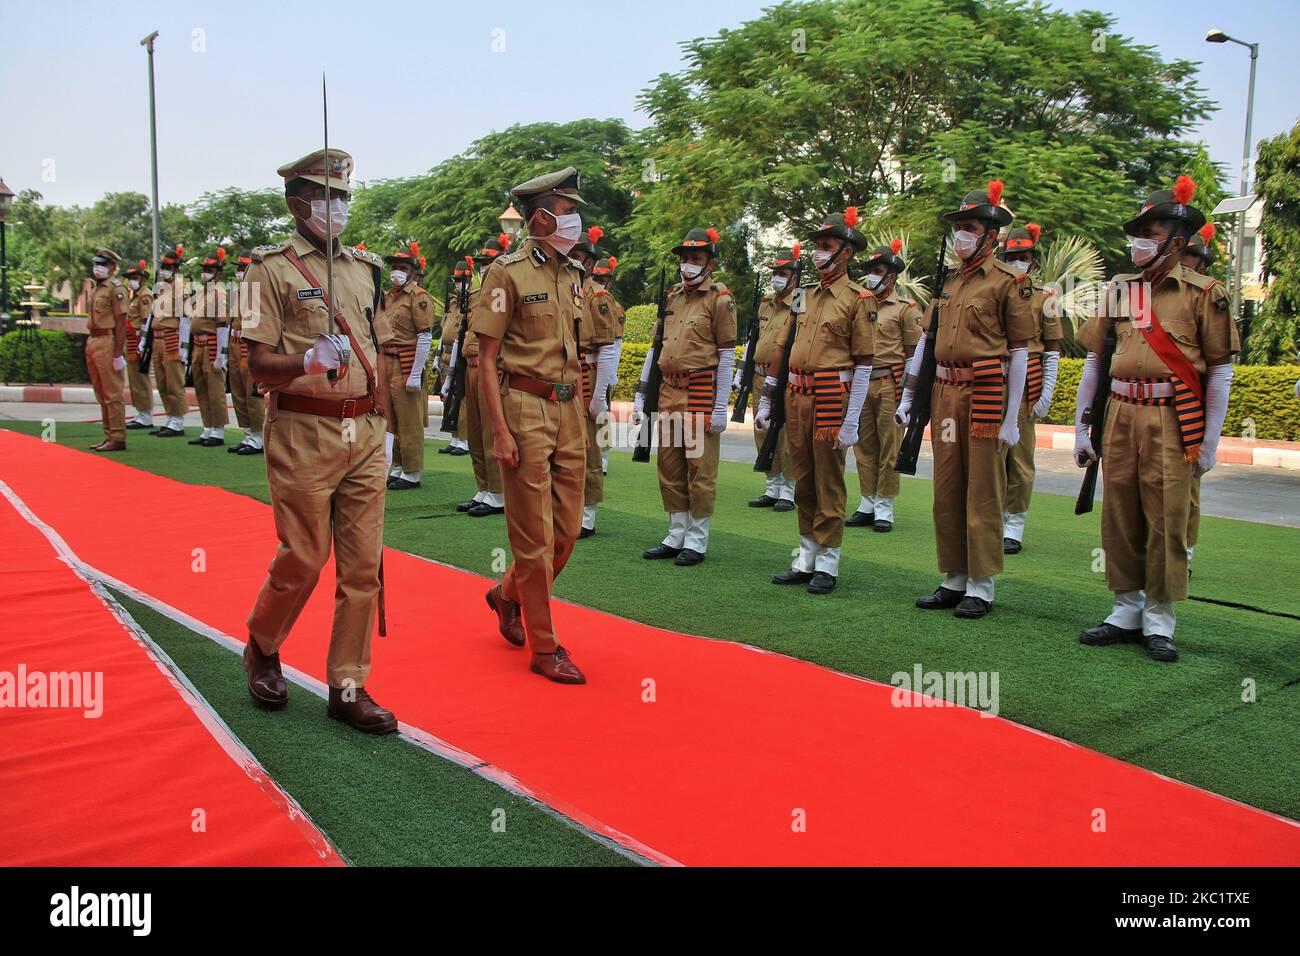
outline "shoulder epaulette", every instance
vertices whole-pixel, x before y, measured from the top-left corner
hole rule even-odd
[[[1212,276],[1200,274],[1189,270],[1185,270],[1184,278],[1189,284],[1206,292],[1210,291],[1219,281]]]
[[[1027,277],[1028,273],[1021,273],[1013,269],[1001,260],[994,258],[993,261],[994,266],[1011,278],[1014,282],[1018,282]]]
[[[591,294],[593,298],[603,296],[608,296],[609,292],[602,288],[598,288],[593,290]]]
[[[368,249],[364,250],[353,247],[349,247],[350,252],[353,257],[361,260],[373,266],[377,266],[382,267],[383,261],[380,256]]]
[[[251,257],[255,261],[261,261],[265,256],[280,253],[290,245],[290,239],[285,239],[277,243],[273,243],[257,246],[252,250]]]
[[[121,286],[122,282],[120,278],[116,275],[109,278],[109,283],[116,286]]]
[[[731,291],[725,287],[721,286],[717,286],[714,290],[719,297],[724,295],[729,296],[734,295]]]
[[[498,263],[508,264],[520,261],[525,258],[525,246],[521,243],[517,248],[498,257],[493,262],[493,264]]]

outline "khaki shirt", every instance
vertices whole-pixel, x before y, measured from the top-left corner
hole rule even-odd
[[[452,295],[448,301],[442,320],[439,335],[439,349],[445,357],[449,357],[458,335],[461,318],[457,296]]]
[[[155,327],[161,329],[178,329],[180,320],[184,313],[184,280],[177,275],[169,282],[160,282],[155,285],[153,308],[155,319]]]
[[[696,289],[688,290],[681,284],[673,287],[667,298],[668,315],[664,319],[663,347],[656,361],[662,372],[674,375],[718,366],[718,351],[735,347],[737,327],[735,303],[730,291],[716,284],[709,277]]]
[[[243,338],[270,346],[282,354],[303,354],[315,344],[317,334],[330,332],[330,314],[321,298],[325,286],[309,282],[283,253],[292,248],[318,283],[326,283],[326,257],[305,237],[297,233],[282,243],[255,248],[246,278],[249,295],[242,312]],[[373,331],[365,312],[375,307],[377,275],[374,270],[382,262],[375,254],[340,245],[335,255],[333,273],[334,305],[347,320],[354,338],[372,368],[379,374],[375,340],[382,344],[390,340],[391,332],[381,313],[375,317]],[[360,398],[367,393],[366,373],[359,356],[354,355],[345,375],[332,384],[324,374],[300,376],[274,390],[332,399]]]
[[[132,329],[139,331],[150,314],[153,300],[152,292],[143,286],[130,294],[130,299],[127,310],[127,317]]]
[[[504,372],[555,384],[576,384],[580,371],[574,321],[580,319],[584,308],[581,271],[566,257],[556,257],[531,238],[519,247],[496,259],[485,274],[479,296],[471,312],[470,327],[474,332],[501,340],[500,364]]]
[[[896,365],[905,362],[914,350],[920,335],[920,313],[915,303],[892,293],[884,302],[877,300],[877,313],[873,364],[879,366]]]
[[[610,304],[613,299],[602,287],[588,279],[584,284],[584,295],[588,306],[584,310],[580,330],[580,345],[583,353],[591,353],[601,346],[611,344],[619,335],[619,326]]]
[[[1209,366],[1227,364],[1240,348],[1238,332],[1231,318],[1227,291],[1215,279],[1194,272],[1179,264],[1157,284],[1152,293],[1152,308],[1157,320],[1198,372],[1204,373]],[[1113,318],[1117,339],[1111,366],[1111,376],[1124,379],[1167,378],[1173,373],[1148,344],[1141,331],[1133,328],[1131,308],[1128,297],[1115,288],[1124,283],[1139,279],[1139,275],[1120,275],[1104,290],[1098,304],[1098,314],[1087,321],[1077,336],[1089,351],[1100,353],[1105,349],[1106,323]]]
[[[588,296],[589,310],[597,315],[601,322],[609,328],[610,342],[623,337],[625,322],[625,310],[609,290],[596,283],[592,283],[590,292]],[[587,343],[584,338],[584,348]]]
[[[464,356],[469,357],[476,357],[480,351],[480,345],[477,335],[467,328],[464,343]],[[470,291],[468,298],[468,314],[472,317],[476,305],[482,288]],[[453,345],[459,329],[458,323],[452,338]],[[457,306],[457,319],[459,320],[460,314]]]
[[[1009,357],[1011,342],[1028,342],[1036,334],[1036,323],[1032,308],[1033,288],[1027,279],[1020,283],[1015,280],[1022,275],[990,255],[967,277],[959,267],[947,279],[942,293],[947,296],[931,302],[930,309],[939,308],[939,322],[935,353],[937,361],[943,363],[966,363],[981,359]],[[927,311],[926,328],[931,315]]]
[[[97,282],[91,294],[88,325],[97,329],[114,329],[119,323],[127,318],[128,289],[117,276],[111,276],[101,282]]]
[[[875,326],[877,310],[876,298],[846,275],[842,275],[828,286],[819,285],[805,289],[805,312],[797,317],[796,333],[788,363],[790,370],[801,372],[847,369],[855,365],[872,365],[875,348]]]
[[[1036,325],[1035,335],[1029,340],[1028,349],[1029,354],[1040,354],[1044,352],[1047,343],[1053,343],[1053,350],[1059,350],[1059,343],[1064,337],[1060,312],[1059,299],[1055,291],[1035,285],[1034,294],[1031,303]]]
[[[191,333],[214,333],[218,327],[229,325],[229,314],[226,294],[220,283],[215,282],[205,285],[203,289],[193,297],[186,309],[191,318]]]
[[[413,346],[419,333],[431,333],[434,314],[434,302],[428,292],[420,286],[412,284],[386,293],[382,308],[383,314],[392,334],[391,344],[398,346]]]
[[[787,288],[780,295],[764,297],[761,302],[758,315],[759,327],[753,358],[757,366],[769,366],[773,359],[773,352],[776,347],[785,348],[789,328],[791,288]]]

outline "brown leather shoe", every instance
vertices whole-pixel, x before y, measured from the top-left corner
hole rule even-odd
[[[266,709],[274,710],[283,708],[288,702],[287,685],[281,671],[279,654],[263,655],[255,640],[250,637],[244,650],[243,661],[248,678],[248,684],[250,695],[256,704]]]
[[[518,647],[524,646],[526,640],[522,622],[521,608],[519,604],[505,597],[501,585],[497,584],[487,592],[485,598],[488,605],[497,614],[500,634],[512,645]]]
[[[585,677],[575,663],[569,658],[568,653],[562,646],[557,646],[556,652],[548,654],[533,653],[530,668],[534,672],[558,683],[571,684],[585,684]]]
[[[99,452],[108,452],[121,451],[127,448],[125,441],[112,441],[106,440],[98,445],[91,448],[91,450]]]
[[[363,687],[349,690],[330,687],[327,711],[330,717],[341,720],[357,730],[372,734],[387,734],[398,730],[397,719],[393,713],[377,704]],[[353,699],[345,699],[345,695]]]

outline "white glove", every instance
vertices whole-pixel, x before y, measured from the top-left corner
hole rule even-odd
[[[608,412],[608,404],[606,390],[596,387],[587,409],[589,415],[593,420]]]
[[[1089,426],[1080,424],[1075,426],[1074,456],[1076,463],[1079,467],[1085,467],[1092,462],[1097,460],[1097,454],[1092,445],[1089,435]]]
[[[1058,376],[1059,352],[1051,351],[1044,354],[1044,377],[1042,393],[1032,410],[1034,417],[1041,420],[1047,417],[1050,412]]]
[[[416,348],[412,370],[405,382],[405,387],[410,390],[419,390],[422,386],[425,368],[431,348],[432,338],[431,332],[422,332],[417,335]]]
[[[910,420],[910,410],[913,403],[913,389],[905,389],[895,412],[894,419],[899,426],[907,426]]]
[[[1019,444],[1020,434],[1018,425],[1027,369],[1028,354],[1026,348],[1019,348],[1011,351],[1007,385],[1008,392],[1006,413],[998,434],[999,450]]]
[[[145,340],[142,336],[138,342],[136,347],[137,355],[142,358],[144,354],[145,348]]]
[[[617,378],[618,361],[620,350],[620,340],[599,347],[593,386],[593,396],[588,408],[589,415],[594,419],[608,411],[609,388]]]
[[[1098,387],[1099,357],[1095,352],[1089,352],[1085,359],[1076,399],[1075,428],[1075,462],[1080,467],[1086,467],[1089,463],[1098,459],[1098,455],[1090,440],[1090,427],[1082,422],[1085,411],[1091,407]]]
[[[126,366],[126,361],[124,356],[119,355],[115,355],[112,361],[112,366],[115,371],[122,371]]]
[[[1206,378],[1206,427],[1197,462],[1193,466],[1193,477],[1200,477],[1212,469],[1216,463],[1217,447],[1220,439],[1228,405],[1233,369],[1230,363],[1211,367],[1208,371]]]
[[[924,360],[925,347],[928,330],[922,331],[905,372],[905,376],[915,381],[919,373],[921,364]],[[895,422],[901,426],[906,426],[910,419],[910,410],[912,406],[914,397],[914,389],[910,387],[905,387],[895,413]]]
[[[754,420],[754,428],[759,431],[766,431],[771,425],[771,399],[769,394],[761,394]],[[777,383],[777,378],[768,375],[764,380],[765,391],[775,387]]]
[[[213,360],[213,367],[217,370],[225,370],[227,366],[227,352],[219,350]]]
[[[639,426],[644,416],[645,393],[638,391],[634,397],[634,401],[632,417],[632,421],[634,425]]]
[[[180,355],[182,363],[188,364],[189,360],[189,346],[183,343],[180,348]]]
[[[845,449],[856,445],[859,439],[859,428],[861,415],[870,383],[871,365],[858,365],[854,367],[851,389],[844,418],[837,440],[838,448]]]
[[[443,379],[440,390],[440,396],[444,401],[448,399],[450,394],[452,383],[452,378],[450,374],[443,377]]]
[[[318,336],[315,345],[304,354],[304,374],[319,374],[338,369],[341,363],[339,352],[333,341],[324,336]]]
[[[392,432],[385,432],[385,444],[386,466],[390,470],[392,466],[393,451],[395,436]]]
[[[736,356],[734,348],[718,349],[719,362],[716,377],[715,399],[708,429],[712,433],[726,432],[728,420],[727,406],[730,393],[730,384]]]

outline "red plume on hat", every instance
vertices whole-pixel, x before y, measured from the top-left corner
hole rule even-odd
[[[176,247],[176,255],[178,259],[184,254],[184,249],[183,245],[179,244]]]
[[[224,247],[219,247],[216,251],[216,258],[219,263],[224,263],[226,256],[226,252]]]
[[[1042,228],[1040,224],[1031,222],[1026,225],[1026,230],[1029,234],[1034,244],[1037,245],[1040,237]]]
[[[614,257],[610,256],[608,261],[610,270],[612,270],[616,268],[618,260]]]
[[[718,231],[713,227],[708,227],[706,231],[711,243],[716,244],[720,238]]]
[[[1213,223],[1207,223],[1199,230],[1199,234],[1205,242],[1207,246],[1211,243],[1215,236],[1216,232],[1215,227]]]
[[[791,259],[798,260],[801,256],[801,244],[796,240],[791,249]]]
[[[900,254],[903,243],[901,238],[894,238],[890,243],[891,252],[896,256]]]
[[[510,235],[502,231],[498,236],[497,240],[502,249],[508,251],[512,244],[512,239]]]
[[[592,245],[596,245],[601,238],[603,237],[604,233],[603,229],[597,225],[592,225],[587,231],[588,240]]]
[[[1173,198],[1176,203],[1185,205],[1189,203],[1195,194],[1196,188],[1196,183],[1190,176],[1184,175],[1180,175],[1176,180],[1173,191]]]
[[[427,260],[425,257],[421,256],[419,260],[420,269],[422,271],[426,270]]]
[[[362,242],[358,242],[354,248],[361,251],[368,251],[367,246]]]
[[[139,268],[142,272],[146,270],[146,260],[142,259],[139,262]]]
[[[850,206],[845,209],[844,218],[846,228],[854,228],[857,224],[859,220],[858,208],[855,206]]]
[[[1004,183],[1000,180],[994,180],[988,181],[987,192],[991,206],[996,207],[1001,204],[1004,188]]]
[[[413,258],[418,259],[420,254],[419,249],[418,242],[414,241],[411,241],[408,247]]]

